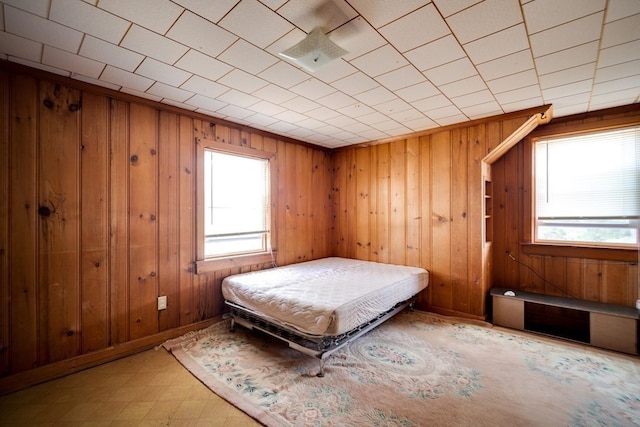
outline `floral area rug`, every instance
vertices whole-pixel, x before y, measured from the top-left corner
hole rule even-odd
[[[640,426],[640,359],[563,341],[492,327],[488,324],[443,317],[416,311],[405,311],[331,355],[325,364],[325,377],[317,378],[318,360],[290,348],[281,341],[238,326],[231,333],[229,320],[163,344],[182,364],[213,391],[265,425],[274,426],[521,426],[528,425],[553,426]]]

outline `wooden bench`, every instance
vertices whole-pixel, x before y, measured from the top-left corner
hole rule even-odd
[[[539,294],[495,287],[490,290],[492,306],[493,323],[500,326],[550,335],[581,342],[600,347],[636,355],[640,354],[640,310],[627,306],[587,301],[571,298]]]

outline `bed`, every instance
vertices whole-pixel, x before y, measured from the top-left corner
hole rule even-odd
[[[324,362],[332,353],[385,321],[412,304],[419,292],[428,286],[428,271],[420,268],[335,257],[330,257],[281,267],[229,276],[222,281],[222,291],[231,319],[231,328],[238,324],[250,329],[256,329],[285,341],[292,348],[319,359],[321,365],[317,376],[324,376]]]

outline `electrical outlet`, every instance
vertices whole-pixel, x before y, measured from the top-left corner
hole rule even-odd
[[[159,296],[158,299],[157,303],[157,307],[158,311],[163,310],[165,310],[167,307],[167,296]]]

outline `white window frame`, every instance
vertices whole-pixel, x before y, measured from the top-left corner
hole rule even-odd
[[[266,235],[265,250],[209,257],[205,257],[205,241],[206,237],[205,216],[205,154],[206,150],[213,150],[221,153],[265,160],[269,162],[269,186],[270,191],[268,203],[271,211],[273,204],[273,184],[274,166],[272,160],[276,154],[242,146],[233,145],[210,140],[203,139],[198,141],[197,148],[197,166],[196,187],[197,191],[196,200],[197,235],[196,242],[196,272],[200,274],[214,271],[219,269],[241,267],[245,265],[272,262],[273,254],[271,248],[271,239],[273,226],[271,213],[267,219],[268,229]]]
[[[582,246],[598,248],[606,248],[637,249],[639,245],[640,233],[638,217],[628,218],[629,225],[620,228],[631,228],[636,230],[636,242],[630,243],[597,242],[593,241],[589,242],[583,241],[544,239],[538,236],[538,220],[539,214],[537,206],[536,169],[536,144],[542,141],[546,141],[584,135],[591,135],[606,132],[614,132],[626,129],[638,128],[638,126],[627,126],[618,128],[606,129],[602,129],[573,133],[569,135],[557,135],[534,138],[532,146],[532,158],[533,162],[532,169],[532,208],[532,235],[534,244],[573,246]],[[584,218],[580,220],[585,223],[592,221],[597,225],[597,219]],[[545,222],[552,224],[554,220],[550,219]],[[598,227],[593,228],[605,228],[612,226]],[[576,222],[579,219],[575,218]]]

